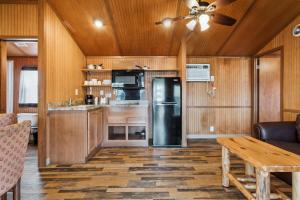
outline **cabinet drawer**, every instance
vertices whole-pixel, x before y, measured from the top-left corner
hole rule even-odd
[[[110,116],[107,117],[108,123],[115,123],[119,124],[122,123],[126,123],[126,121],[127,121],[125,117]]]
[[[146,118],[144,117],[128,117],[127,119],[127,123],[146,123]]]

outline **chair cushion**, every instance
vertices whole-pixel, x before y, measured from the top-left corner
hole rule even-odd
[[[298,115],[296,121],[296,127],[298,136],[298,140],[300,143],[300,115]]]

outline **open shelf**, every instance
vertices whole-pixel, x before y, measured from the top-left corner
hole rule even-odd
[[[113,70],[109,69],[99,69],[101,70],[97,69],[82,69],[83,72],[90,72],[99,73],[110,72]]]
[[[113,70],[111,69],[100,69],[102,70],[94,69],[82,69],[83,72],[87,72],[98,73],[103,73],[110,72]],[[160,72],[167,71],[171,71],[175,72],[179,70],[177,69],[147,69],[144,71],[148,72],[146,71],[153,72],[158,72],[162,71]],[[125,68],[124,70],[126,70]]]
[[[112,85],[82,85],[82,87],[112,87]]]

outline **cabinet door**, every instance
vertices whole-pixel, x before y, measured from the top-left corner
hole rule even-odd
[[[98,111],[97,120],[97,145],[101,145],[102,142],[104,137],[103,132],[103,111],[101,110]]]
[[[97,135],[98,117],[98,111],[90,111],[92,112],[88,112],[88,153],[89,153],[94,150],[97,146]]]

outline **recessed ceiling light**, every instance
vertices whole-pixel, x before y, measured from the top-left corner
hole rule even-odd
[[[100,28],[104,26],[103,21],[98,19],[94,20],[94,25],[98,28]]]
[[[165,18],[162,22],[163,25],[167,28],[171,27],[172,24],[172,20],[169,18]]]

